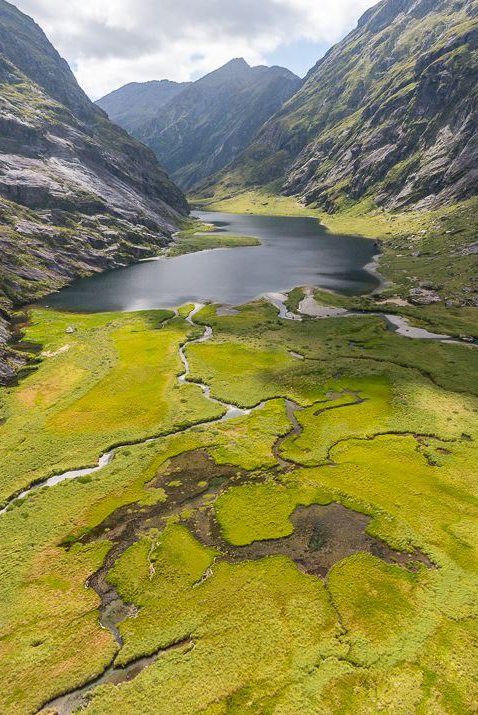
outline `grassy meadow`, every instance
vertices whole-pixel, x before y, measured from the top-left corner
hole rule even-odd
[[[195,315],[196,326],[186,321],[190,308],[122,314],[67,314],[44,309],[31,310],[24,340],[39,347],[29,371],[1,394],[0,488],[4,505],[25,487],[66,470],[95,465],[102,453],[118,445],[111,463],[89,475],[36,489],[0,514],[1,570],[0,711],[14,715],[35,714],[57,697],[91,683],[90,690],[68,712],[183,715],[359,713],[472,713],[478,698],[478,486],[478,350],[472,345],[413,340],[389,332],[382,317],[370,315],[322,320],[284,321],[271,304],[260,300],[222,317],[211,304]],[[341,531],[316,533],[297,558],[289,556],[300,508],[341,504],[347,519],[365,518],[368,548],[355,546],[353,528],[347,530],[350,555],[333,562],[326,573],[311,573],[307,558],[345,537]],[[119,640],[104,623],[104,597],[89,581],[98,572],[129,612],[118,624]],[[93,684],[109,666],[116,673],[147,656],[152,658],[128,682]],[[194,380],[208,384],[214,398],[252,411],[226,421],[219,421],[226,408],[208,400]],[[238,558],[239,551],[270,543],[276,549],[269,556]],[[185,385],[176,380],[184,370],[178,351],[184,343],[191,370]],[[441,323],[435,306],[421,310],[425,325]],[[203,333],[206,324],[214,330],[209,342],[186,344]],[[342,305],[344,300],[318,292],[317,300]],[[291,293],[291,307],[297,308],[303,292]],[[462,318],[473,323],[472,308]],[[387,549],[397,558],[381,558]]]

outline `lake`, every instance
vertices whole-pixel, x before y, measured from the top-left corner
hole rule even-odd
[[[194,212],[195,216],[206,222],[215,224],[222,233],[255,236],[261,240],[261,246],[211,250],[170,258],[150,259],[125,268],[109,271],[76,281],[62,290],[43,299],[41,304],[64,310],[93,312],[112,311],[131,311],[172,307],[189,302],[211,302],[225,304],[242,304],[270,292],[283,292],[298,286],[315,286],[349,295],[358,295],[372,292],[380,283],[367,269],[377,251],[373,241],[358,237],[332,235],[314,218],[241,215],[213,212]]]

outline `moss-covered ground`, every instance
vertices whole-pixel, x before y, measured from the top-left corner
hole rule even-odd
[[[120,668],[145,656],[156,656],[128,682],[96,686],[74,706],[94,715],[115,713],[312,715],[318,713],[473,713],[478,697],[478,350],[470,345],[411,340],[390,332],[381,317],[369,316],[300,321],[281,321],[271,304],[256,301],[232,315],[218,316],[215,306],[206,306],[188,323],[189,307],[173,312],[79,315],[33,310],[24,337],[41,348],[34,369],[1,394],[1,482],[3,502],[33,482],[65,470],[91,465],[109,448],[120,444],[111,462],[95,473],[34,491],[0,515],[0,613],[0,711],[14,715],[33,713],[59,696],[96,679],[111,663]],[[378,551],[361,551],[333,563],[327,574],[313,575],[286,554],[297,508],[337,504],[367,517],[369,536],[418,562],[384,561]],[[87,584],[106,563],[105,579],[123,603],[135,607],[118,625],[120,641],[102,624],[103,596]],[[237,549],[273,539],[285,552],[264,558],[228,561],[224,545]],[[200,380],[209,385],[215,398],[253,411],[226,421],[215,421],[226,411],[191,382]],[[185,346],[190,366],[189,385],[176,380],[183,370],[178,347],[202,334],[201,324],[213,327],[211,340]],[[328,549],[328,539],[342,536],[320,532],[303,550]],[[208,455],[210,466],[198,468],[197,451]],[[296,307],[302,294],[291,295]]]

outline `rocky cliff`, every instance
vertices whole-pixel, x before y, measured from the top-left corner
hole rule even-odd
[[[383,0],[362,16],[356,29],[325,56],[310,72],[303,86],[261,130],[251,144],[222,177],[222,189],[230,190],[275,182],[281,192],[300,196],[307,204],[315,204],[332,212],[358,202],[366,209],[378,206],[393,209],[408,207],[431,208],[465,199],[478,192],[478,0]]]
[[[58,54],[39,27],[11,4],[0,0],[0,312],[5,318],[12,306],[29,301],[82,275],[106,268],[121,265],[155,253],[168,242],[179,221],[189,211],[185,198],[159,165],[153,153],[110,122],[104,112],[93,104],[79,87],[67,64]],[[11,371],[3,360],[0,379]],[[0,326],[0,345],[5,343],[4,322]]]
[[[190,189],[225,167],[247,146],[264,122],[272,116],[300,87],[302,81],[287,69],[276,67],[251,67],[242,59],[236,59],[185,88],[158,110],[154,119],[145,121],[133,131],[134,135],[152,148],[160,161],[183,189]]]

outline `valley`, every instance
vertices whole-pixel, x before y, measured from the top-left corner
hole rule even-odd
[[[39,26],[10,3],[0,0],[0,615],[0,714],[23,715],[466,715],[478,712],[478,189],[476,181],[477,0],[380,0],[368,9],[352,32],[330,49],[302,80],[284,67],[252,64],[238,57],[206,75],[130,82],[93,103]],[[131,53],[141,54],[129,24],[112,44],[131,40]]]

